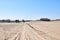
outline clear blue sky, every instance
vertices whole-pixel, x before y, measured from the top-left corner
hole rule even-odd
[[[47,18],[45,17],[52,19],[56,19],[60,18],[60,0],[0,0],[0,19],[34,19]]]

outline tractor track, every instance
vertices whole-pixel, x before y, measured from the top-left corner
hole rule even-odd
[[[5,36],[4,40],[60,40],[47,34],[48,34],[41,30],[36,29],[35,27],[28,23],[22,23],[22,24],[17,26],[16,31],[12,33],[10,33],[11,35],[7,35],[10,34],[7,32],[8,34],[6,34],[6,36]],[[13,36],[11,36],[12,34]],[[9,36],[11,36],[10,38]],[[13,34],[14,34],[14,35]]]
[[[39,35],[44,39],[42,40],[60,40],[49,35],[48,34],[43,32],[43,31],[35,29],[34,27],[27,23],[28,26],[32,29]]]

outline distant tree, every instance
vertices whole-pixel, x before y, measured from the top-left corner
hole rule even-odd
[[[22,21],[23,22],[25,22],[24,18]]]
[[[15,20],[15,22],[21,22],[19,20]]]
[[[1,22],[4,22],[6,20],[1,20]]]
[[[10,22],[10,19],[6,19],[8,20],[2,20],[2,22]]]
[[[39,20],[44,21],[50,21],[50,19],[46,18],[42,18]]]
[[[4,21],[9,22],[10,22],[10,19],[8,19]]]

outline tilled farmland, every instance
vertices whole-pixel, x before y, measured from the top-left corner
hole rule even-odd
[[[47,22],[43,21],[45,22],[41,21],[36,21],[32,22],[28,22],[14,23],[0,23],[0,40],[60,40],[60,21],[55,21]]]

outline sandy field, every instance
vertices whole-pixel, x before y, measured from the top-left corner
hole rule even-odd
[[[53,21],[49,22],[41,21],[36,21],[32,22],[26,22],[22,23],[24,22],[18,23],[0,23],[0,40],[60,40],[60,21]]]

